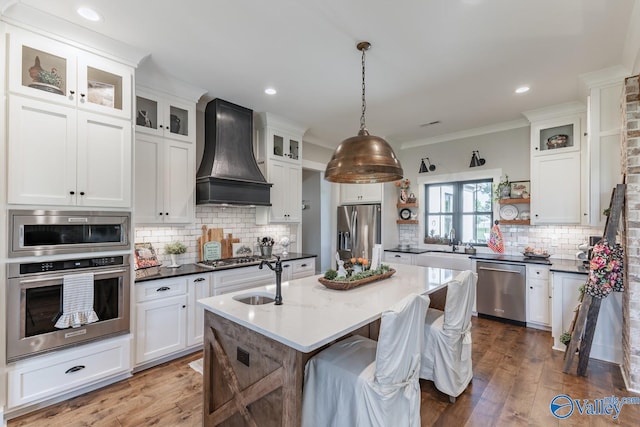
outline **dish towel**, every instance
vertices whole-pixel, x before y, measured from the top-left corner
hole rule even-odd
[[[98,321],[98,317],[93,308],[94,294],[94,277],[93,273],[83,273],[85,274],[64,275],[63,280],[62,299],[63,313],[57,321],[55,327],[61,329],[72,327],[79,327],[84,324],[91,323]]]
[[[498,224],[495,224],[491,229],[489,238],[488,247],[495,252],[500,253],[504,253],[504,243],[502,234]]]

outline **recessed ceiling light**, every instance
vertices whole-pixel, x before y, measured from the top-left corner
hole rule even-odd
[[[515,93],[520,94],[528,92],[530,89],[530,87],[528,86],[520,86],[522,87],[518,87],[515,91]]]
[[[84,18],[90,21],[96,22],[101,20],[102,18],[100,14],[96,11],[95,10],[85,6],[77,8],[77,13]]]
[[[264,92],[269,95],[275,95],[277,93],[276,89],[269,87],[270,88],[266,88]]]

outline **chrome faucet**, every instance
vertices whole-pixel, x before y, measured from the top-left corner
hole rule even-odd
[[[280,261],[280,256],[275,256],[276,260],[273,266],[268,260],[262,260],[259,266],[259,269],[262,269],[264,264],[270,269],[275,272],[276,276],[276,286],[275,305],[282,305],[282,298],[281,285],[282,273],[283,269],[281,259]]]
[[[452,252],[455,252],[457,248],[455,241],[456,236],[454,228],[451,228],[449,236],[450,242],[450,244],[452,248]]]

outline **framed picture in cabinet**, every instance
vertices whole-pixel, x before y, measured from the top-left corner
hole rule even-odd
[[[511,189],[510,197],[517,199],[525,199],[530,197],[530,181],[513,181],[510,183]]]

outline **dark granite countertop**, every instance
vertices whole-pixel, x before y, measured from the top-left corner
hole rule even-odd
[[[159,274],[135,279],[135,283],[139,283],[147,281],[178,277],[183,276],[197,274],[208,273],[216,271],[212,269],[200,266],[194,263],[181,265],[180,267],[176,268],[161,267]],[[315,257],[318,255],[301,253],[288,253],[288,255],[280,258],[283,261],[291,261],[299,259]],[[250,265],[244,264],[239,264],[237,265],[225,267],[225,269],[248,267]]]
[[[411,254],[419,254],[429,252],[429,249],[413,248],[404,248],[397,247],[390,249],[386,249],[383,251],[388,252],[408,253]]]

